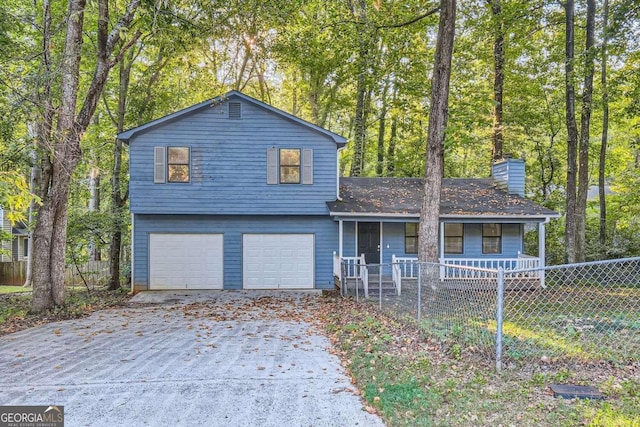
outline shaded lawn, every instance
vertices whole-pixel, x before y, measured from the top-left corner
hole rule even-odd
[[[583,425],[602,426],[640,426],[640,367],[639,363],[615,365],[603,362],[587,366],[535,363],[505,370],[499,375],[492,365],[479,357],[445,349],[429,339],[415,327],[399,322],[379,312],[370,305],[356,304],[352,299],[326,298],[321,317],[339,355],[365,400],[365,409],[378,412],[390,426],[439,426],[500,425],[537,426],[542,425],[565,426]],[[548,386],[555,383],[566,383],[596,386],[606,395],[606,401],[568,400],[553,398]]]
[[[32,299],[30,290],[20,287],[12,287],[19,288],[19,293],[1,293],[0,298],[0,336],[31,327],[51,322],[88,316],[95,311],[107,308],[125,305],[131,296],[124,290],[113,291],[101,290],[89,290],[85,287],[71,287],[67,289],[67,293],[65,306],[55,308],[39,314],[30,313]]]
[[[21,286],[4,285],[0,285],[0,294],[20,293],[27,292],[31,292],[31,288],[25,288]]]

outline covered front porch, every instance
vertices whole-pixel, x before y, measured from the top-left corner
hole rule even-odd
[[[431,278],[436,277],[443,283],[455,281],[455,286],[478,286],[479,281],[495,274],[498,269],[510,272],[520,271],[528,276],[520,282],[528,286],[544,284],[543,268],[545,256],[545,226],[551,218],[557,218],[559,214],[524,198],[523,190],[513,193],[494,179],[445,178],[442,185],[439,218],[438,254],[437,272],[429,274]],[[402,290],[402,281],[418,279],[418,232],[424,181],[419,178],[340,178],[340,199],[327,204],[332,218],[338,223],[339,235],[338,249],[334,255],[334,274],[341,284],[347,279],[355,279],[367,294],[373,279],[381,291],[384,284],[398,295]],[[525,227],[533,227],[537,232],[537,250],[527,255],[524,243]]]
[[[517,278],[517,287],[531,287],[544,286],[545,232],[545,221],[531,222],[536,227],[538,236],[538,251],[534,254],[524,254],[524,235],[525,223],[504,222],[481,222],[455,220],[440,220],[439,255],[437,274],[443,286],[478,286],[480,281],[486,282],[490,278],[495,278],[497,270],[501,268],[506,272],[518,272],[508,277]],[[339,240],[339,250],[334,253],[334,275],[339,285],[348,281],[357,282],[367,297],[370,289],[379,289],[387,293],[401,294],[403,284],[415,282],[419,278],[418,247],[418,218],[379,218],[375,220],[364,218],[338,218]]]

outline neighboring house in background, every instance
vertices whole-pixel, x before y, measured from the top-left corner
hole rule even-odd
[[[13,226],[6,213],[0,206],[0,223],[1,229],[11,238],[0,241],[0,247],[2,250],[0,253],[0,262],[22,261],[26,261],[27,259],[29,247],[29,234],[26,228],[26,225],[20,222],[14,225]]]
[[[132,284],[134,291],[152,289],[333,289],[336,261],[363,255],[367,263],[390,262],[392,257],[415,257],[417,250],[417,227],[422,190],[420,179],[338,178],[338,154],[348,141],[342,137],[236,91],[223,95],[118,134],[118,138],[129,144],[130,170],[130,207],[132,215]],[[443,261],[477,265],[477,261],[487,259],[510,268],[523,250],[524,223],[537,223],[541,234],[540,253],[528,260],[538,266],[544,258],[544,223],[559,215],[524,199],[524,162],[510,159],[493,166],[494,179],[445,179],[441,212],[441,252]]]

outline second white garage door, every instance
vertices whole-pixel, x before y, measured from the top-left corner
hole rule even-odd
[[[149,247],[150,289],[223,289],[223,234],[170,234],[152,233],[149,237]]]
[[[308,289],[314,287],[314,234],[243,234],[243,289]]]

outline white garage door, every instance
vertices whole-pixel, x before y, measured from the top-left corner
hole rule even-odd
[[[150,238],[149,261],[150,271],[150,289],[223,289],[223,234],[167,234],[151,233]]]
[[[301,289],[314,287],[314,236],[310,234],[243,234],[243,289]]]

